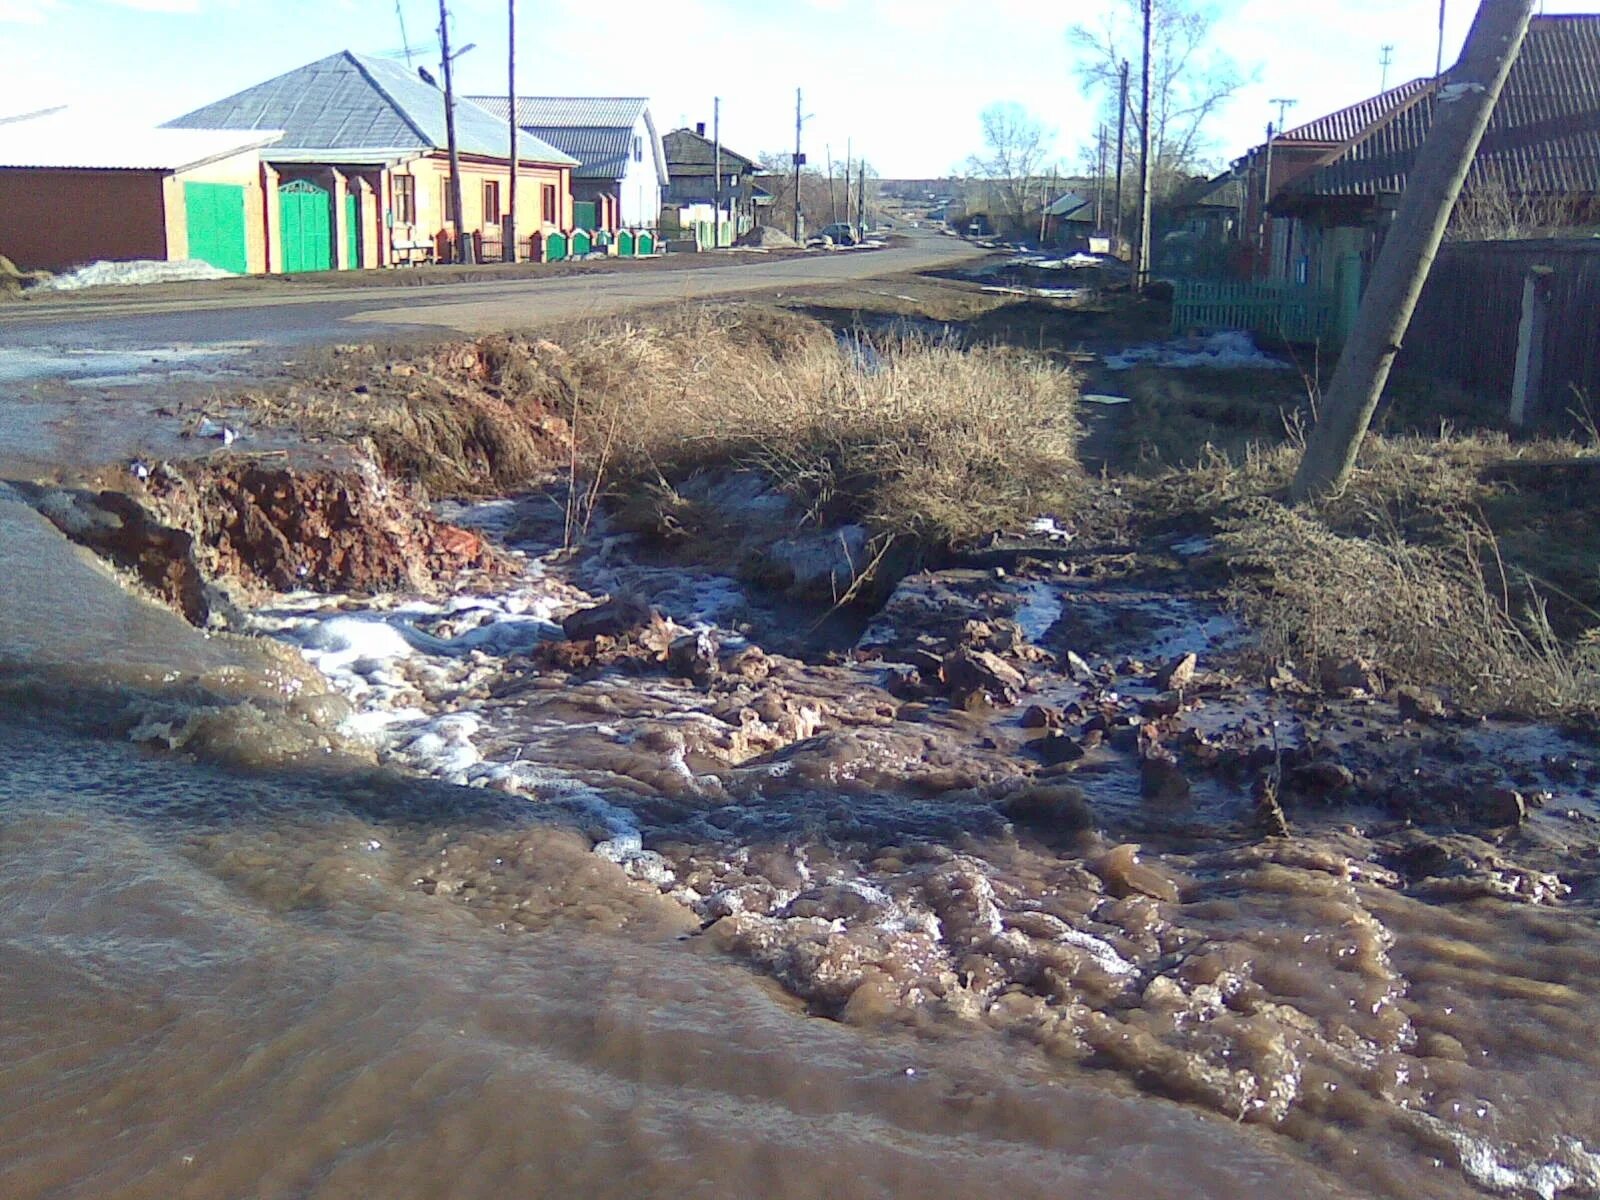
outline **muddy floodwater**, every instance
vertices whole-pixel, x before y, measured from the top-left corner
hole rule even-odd
[[[512,584],[454,598],[279,596],[248,615],[257,640],[208,638],[138,601],[26,510],[0,513],[0,633],[10,683],[0,729],[0,1193],[9,1198],[668,1196],[1413,1197],[1593,1195],[1600,1187],[1600,949],[1595,746],[1542,726],[1412,720],[1357,685],[1337,696],[1243,686],[1217,667],[1246,635],[1210,598],[1087,579],[1050,562],[914,576],[834,653],[804,659],[762,649],[763,634],[792,619],[725,576],[659,565],[599,529],[594,554],[550,557],[547,497],[453,513],[526,556]],[[614,637],[566,637],[560,621],[625,587],[657,611]],[[1262,830],[1256,767],[1277,770],[1291,829]]]

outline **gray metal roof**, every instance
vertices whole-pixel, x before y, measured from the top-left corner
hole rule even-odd
[[[323,151],[326,159],[338,161],[341,151],[431,151],[447,147],[443,93],[400,64],[346,50],[301,67],[167,122],[167,127],[229,129],[283,129],[282,150],[304,159],[304,151]],[[470,102],[458,101],[456,108],[457,144],[462,153],[501,159],[509,157],[509,132],[504,122]],[[537,137],[519,138],[520,161],[573,166],[576,161]]]
[[[1522,195],[1600,194],[1600,14],[1534,17],[1520,55],[1513,65],[1471,168],[1467,186],[1496,180]],[[1439,81],[1429,80],[1421,93],[1339,156],[1287,189],[1288,196],[1365,197],[1404,192],[1409,172],[1432,123],[1434,93]]]
[[[668,172],[673,177],[714,173],[715,144],[712,140],[686,127],[671,131],[663,137]],[[754,161],[732,150],[725,142],[720,149],[724,169],[753,170],[757,167]]]
[[[573,170],[574,178],[621,179],[625,173],[632,150],[633,134],[631,128],[603,128],[523,127],[577,160],[581,165]]]
[[[519,127],[568,128],[633,128],[641,117],[649,101],[641,97],[551,97],[519,96],[517,102]],[[469,98],[502,120],[506,119],[509,105],[503,96],[474,96]]]

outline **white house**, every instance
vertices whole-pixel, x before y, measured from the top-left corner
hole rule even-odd
[[[665,154],[645,97],[517,97],[517,126],[578,160],[581,165],[572,172],[575,224],[580,228],[614,230],[656,226],[668,180]],[[507,97],[475,96],[472,101],[503,119],[509,114]]]

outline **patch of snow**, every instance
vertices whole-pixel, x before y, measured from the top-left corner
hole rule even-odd
[[[74,291],[88,288],[112,286],[139,286],[153,284],[236,278],[234,274],[199,260],[130,260],[126,261],[98,261],[54,277],[36,286],[34,291]]]
[[[1060,526],[1053,517],[1041,516],[1030,522],[1028,528],[1030,533],[1065,544],[1070,542],[1075,536],[1075,532]]]
[[[1291,364],[1259,351],[1248,332],[1226,331],[1203,336],[1177,339],[1164,343],[1131,348],[1118,354],[1106,355],[1103,363],[1108,370],[1126,370],[1141,366],[1183,369],[1199,368],[1291,370]]]
[[[1130,397],[1106,394],[1096,393],[1094,394],[1085,394],[1079,397],[1080,401],[1103,406],[1117,406],[1133,403]]]

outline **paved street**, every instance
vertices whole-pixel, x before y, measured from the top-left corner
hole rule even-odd
[[[708,256],[708,264],[669,270],[636,270],[475,282],[245,294],[199,283],[154,295],[80,296],[0,306],[0,478],[65,465],[84,466],[119,458],[195,453],[202,445],[177,439],[180,423],[170,414],[175,402],[193,402],[246,385],[252,377],[274,373],[296,351],[320,345],[491,332],[681,301],[782,293],[974,261],[987,252],[952,238],[914,231],[886,250],[818,254],[753,262]]]

